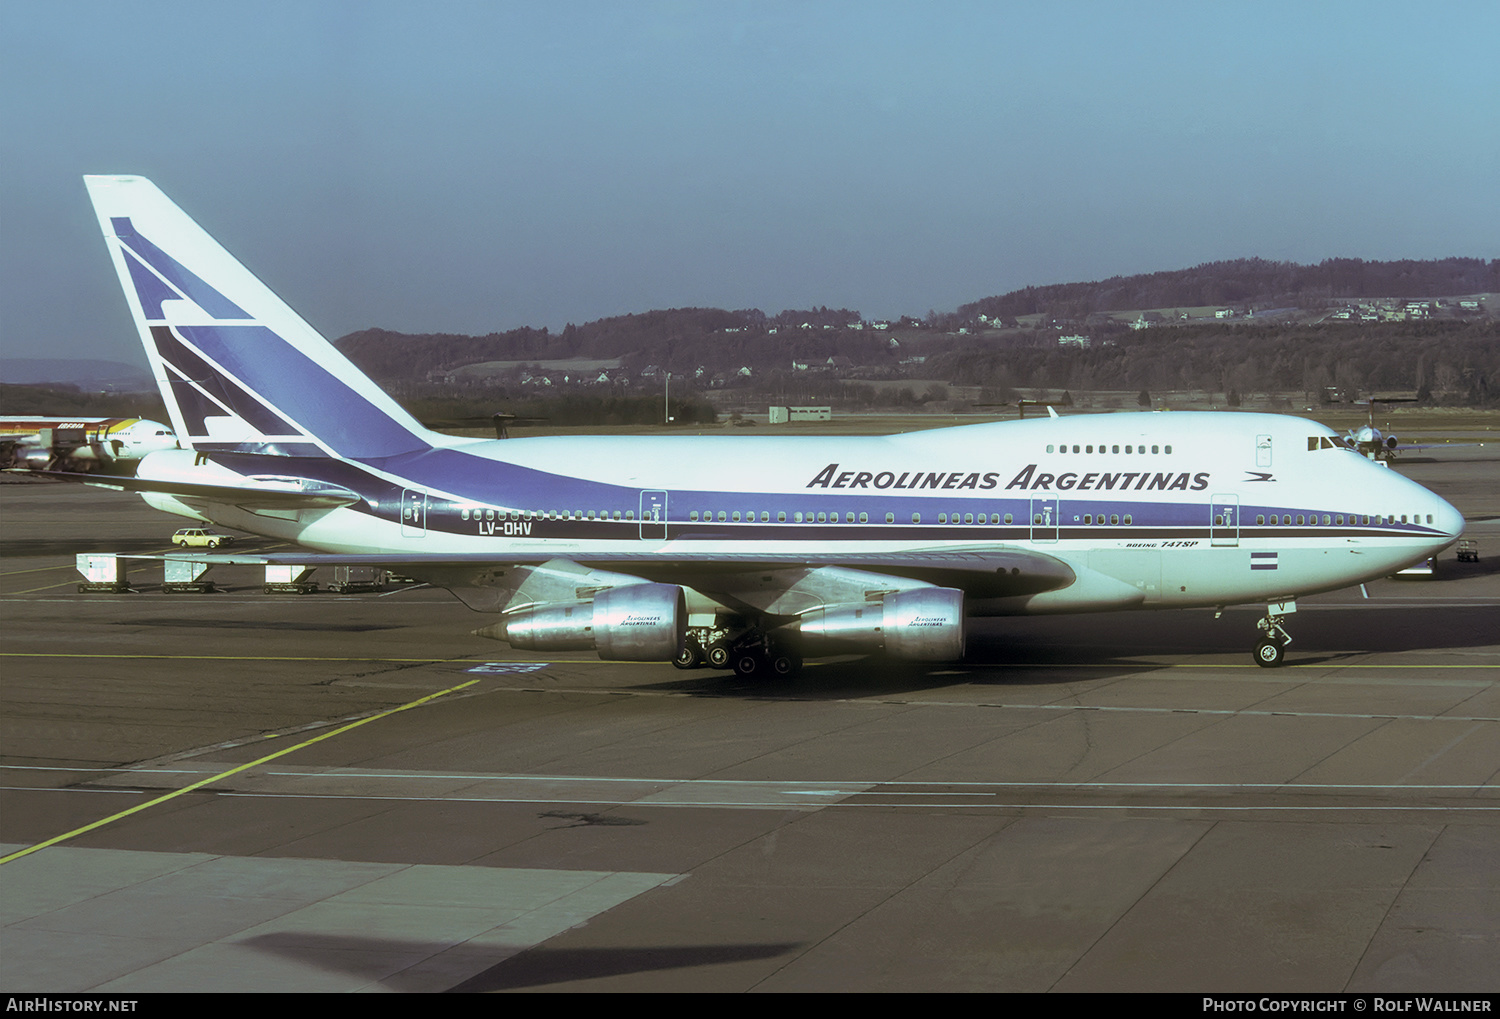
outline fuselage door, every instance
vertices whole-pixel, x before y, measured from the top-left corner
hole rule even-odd
[[[1233,494],[1218,494],[1211,497],[1211,523],[1210,530],[1212,546],[1235,546],[1239,545],[1238,496]]]
[[[641,491],[640,496],[640,539],[664,540],[667,535],[667,493],[663,491]]]
[[[1256,438],[1256,466],[1260,468],[1268,468],[1272,466],[1272,436],[1268,434],[1259,434]]]
[[[427,497],[425,491],[403,490],[402,501],[401,533],[402,537],[421,537],[425,535],[426,523]]]
[[[1036,542],[1057,542],[1058,532],[1061,511],[1058,497],[1054,495],[1038,495],[1031,498],[1031,541]]]

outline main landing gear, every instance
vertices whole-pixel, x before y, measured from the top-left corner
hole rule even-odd
[[[1293,640],[1282,624],[1285,616],[1295,612],[1297,607],[1294,599],[1288,601],[1268,603],[1267,616],[1257,621],[1257,627],[1262,635],[1255,646],[1254,655],[1257,665],[1267,668],[1279,667],[1284,664],[1285,647]]]
[[[672,663],[679,669],[709,667],[732,670],[741,677],[773,676],[792,677],[800,672],[803,660],[792,651],[769,639],[762,631],[751,629],[736,631],[713,627],[693,627],[688,630],[683,647]]]

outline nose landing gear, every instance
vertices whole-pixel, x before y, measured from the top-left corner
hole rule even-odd
[[[1256,622],[1262,635],[1255,646],[1254,655],[1257,665],[1268,668],[1278,667],[1284,664],[1285,647],[1293,640],[1282,624],[1285,616],[1296,612],[1296,602],[1292,600],[1269,603],[1266,616]]]

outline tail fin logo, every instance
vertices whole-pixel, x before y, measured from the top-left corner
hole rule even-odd
[[[252,317],[136,231],[129,217],[112,217],[110,222],[122,250],[145,315],[148,320],[163,321],[166,317],[161,304],[168,300],[190,300],[215,320],[246,320]],[[153,269],[154,274],[142,264],[142,259]]]
[[[433,448],[423,428],[148,180],[131,176],[88,176],[85,181],[153,371],[180,438],[198,450],[305,456],[384,457]]]

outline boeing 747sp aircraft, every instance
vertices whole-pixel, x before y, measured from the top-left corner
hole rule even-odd
[[[530,651],[595,648],[601,657],[793,673],[807,654],[875,650],[922,662],[962,657],[966,617],[1266,603],[1254,656],[1264,667],[1281,664],[1295,597],[1389,575],[1452,544],[1463,530],[1460,513],[1434,494],[1359,455],[1319,423],[1272,414],[1128,413],[974,425],[879,437],[557,437],[499,440],[460,439],[424,429],[145,178],[95,175],[85,180],[150,363],[183,447],[149,453],[133,479],[107,479],[166,512],[296,543],[312,551],[273,556],[201,555],[212,562],[379,563],[450,589],[471,608],[498,615],[481,633]]]

